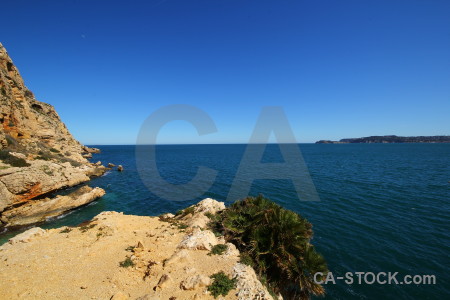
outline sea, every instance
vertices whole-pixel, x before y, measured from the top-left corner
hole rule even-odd
[[[248,194],[255,196],[261,194],[283,206],[300,214],[313,224],[314,236],[311,242],[325,258],[335,279],[325,285],[326,295],[323,299],[450,299],[450,144],[298,144],[320,201],[300,201],[291,179],[255,179]],[[76,225],[92,218],[102,211],[118,211],[127,214],[154,216],[169,212],[173,213],[207,197],[226,202],[227,206],[236,199],[227,198],[247,146],[243,144],[209,145],[157,145],[155,160],[161,178],[172,183],[189,183],[201,166],[216,170],[217,174],[212,186],[196,198],[176,201],[164,198],[165,193],[169,194],[170,185],[162,185],[153,192],[146,182],[153,178],[144,178],[136,164],[135,145],[97,146],[103,152],[94,155],[92,162],[111,163],[125,167],[123,173],[113,170],[87,183],[91,186],[99,186],[106,190],[106,195],[94,202],[39,226],[46,228]],[[435,275],[436,284],[393,284],[370,283],[372,276],[370,272],[376,275],[381,272],[392,273],[398,272],[397,278],[400,282],[405,275]],[[278,144],[265,145],[263,163],[284,161]],[[354,282],[350,285],[336,277],[344,277],[349,272],[353,273]],[[0,244],[19,232],[10,231],[0,235]],[[358,281],[357,272],[365,272],[366,279],[370,282]]]

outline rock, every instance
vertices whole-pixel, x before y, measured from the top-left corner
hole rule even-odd
[[[114,167],[117,165],[110,163],[108,163],[107,167],[110,168]]]
[[[89,169],[85,172],[86,174],[89,178],[98,177],[102,176],[107,170],[107,168],[101,165],[99,166],[95,166]]]
[[[25,154],[14,152],[10,152],[10,154],[18,158],[25,159],[27,158]]]
[[[91,153],[99,153],[101,152],[100,149],[96,148],[92,148],[87,146],[83,146],[83,148],[82,148],[84,152]]]
[[[198,213],[199,212],[205,213],[208,212],[214,214],[225,209],[225,204],[222,202],[220,202],[210,198],[206,198],[198,203],[194,206],[194,211]]]
[[[236,292],[237,299],[242,300],[265,299],[269,300],[273,300],[271,295],[258,279],[254,270],[249,266],[239,263],[237,263],[233,268],[233,272],[232,277],[237,279],[236,287],[237,293]]]
[[[16,207],[49,193],[88,181],[90,176],[99,176],[105,172],[98,166],[94,167],[87,161],[86,157],[91,157],[93,153],[100,153],[99,149],[91,148],[84,146],[73,137],[58,115],[53,106],[36,100],[34,95],[25,85],[22,77],[4,47],[0,43],[0,124],[0,148],[9,152],[11,156],[26,160],[26,163],[17,163],[16,167],[0,168],[0,213]],[[0,162],[0,166],[3,167],[3,162]]]
[[[162,219],[170,219],[175,217],[175,215],[171,213],[167,213],[162,215],[159,217]]]
[[[183,249],[210,250],[211,250],[212,246],[216,245],[217,243],[217,239],[213,233],[212,231],[206,230],[200,231],[202,230],[196,230],[191,234],[186,236],[179,245],[178,248]]]
[[[171,257],[164,261],[164,267],[173,264],[185,262],[189,260],[189,253],[186,249],[182,249],[182,250],[175,252]]]
[[[38,227],[34,227],[22,233],[17,235],[9,240],[9,244],[13,245],[17,243],[27,243],[38,237],[42,236],[46,234],[46,231]]]
[[[224,255],[229,257],[230,256],[234,256],[238,257],[240,254],[239,250],[236,247],[233,243],[226,243],[227,247],[227,249]]]
[[[156,286],[153,288],[154,290],[161,289],[169,283],[170,280],[171,282],[171,277],[167,274],[163,274],[158,282],[157,286]]]
[[[101,166],[102,165],[101,161],[96,162],[94,165],[97,166]]]
[[[120,291],[119,291],[110,298],[112,300],[125,300],[129,299],[128,295],[127,295],[124,293]]]
[[[187,278],[183,281],[181,282],[180,287],[185,290],[193,290],[199,287],[203,287],[207,286],[211,283],[211,279],[207,276],[198,274],[194,275],[192,275]]]
[[[105,191],[99,187],[93,188],[88,186],[84,186],[77,189],[73,192],[65,196],[57,196],[54,198],[47,198],[37,201],[31,201],[21,206],[19,206],[3,212],[2,217],[6,219],[6,226],[21,226],[41,222],[47,220],[48,218],[55,217],[75,208],[87,204],[104,195]]]
[[[123,166],[122,165],[118,165],[117,170],[117,171],[122,172],[123,170]]]

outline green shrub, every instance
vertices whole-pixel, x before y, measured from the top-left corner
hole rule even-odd
[[[60,151],[54,148],[50,148],[50,151],[55,153],[59,153]]]
[[[97,226],[97,224],[90,224],[82,226],[79,228],[82,233],[84,233],[90,229],[91,229]]]
[[[254,263],[250,255],[246,253],[242,253],[240,256],[240,263],[253,267],[254,265]]]
[[[135,246],[128,246],[125,250],[127,251],[134,252],[134,249],[137,247]]]
[[[72,231],[72,228],[68,227],[60,231],[60,233],[68,233]]]
[[[185,208],[187,209],[177,211],[175,215],[180,217],[181,218],[189,214],[193,214],[195,209],[192,205],[191,207]]]
[[[256,197],[250,197],[234,203],[221,214],[220,219],[212,226],[219,229],[225,233],[225,239],[234,243],[239,249],[241,253],[248,255],[254,265],[255,271],[261,276],[267,275],[268,284],[273,287],[274,291],[283,295],[284,299],[309,299],[312,295],[319,296],[325,293],[324,288],[315,282],[313,277],[315,273],[320,272],[326,275],[328,271],[325,260],[314,248],[310,243],[313,233],[311,224],[295,212],[287,210],[275,203],[261,196]],[[245,261],[250,262],[249,258],[244,258]]]
[[[9,151],[3,150],[1,150],[0,153],[0,160],[1,160],[5,163],[10,165],[14,167],[25,167],[30,166],[30,164],[26,162],[26,160],[22,158],[19,158],[10,154]]]
[[[213,246],[209,254],[207,255],[221,255],[228,250],[228,246],[225,244],[218,244]]]
[[[208,291],[216,298],[221,295],[226,296],[229,292],[230,291],[235,288],[236,283],[236,279],[235,278],[231,279],[222,271],[221,272],[211,275],[210,278],[213,279],[213,283],[207,287]]]
[[[123,261],[119,263],[120,267],[126,268],[131,267],[133,267],[135,264],[131,259],[130,257],[125,257],[127,258]]]
[[[187,225],[183,223],[177,223],[176,225],[178,229],[183,230],[189,227],[187,226],[189,225]]]
[[[52,154],[48,153],[50,152],[39,151],[38,154],[38,156],[34,158],[36,159],[48,161],[52,159],[53,158]]]
[[[6,96],[6,90],[3,86],[1,89],[1,94],[4,96]]]
[[[25,90],[24,94],[26,98],[27,97],[32,97],[30,98],[34,97],[33,93],[29,90]]]
[[[6,139],[8,144],[8,146],[15,146],[17,145],[17,141],[11,136],[10,135],[6,135]]]

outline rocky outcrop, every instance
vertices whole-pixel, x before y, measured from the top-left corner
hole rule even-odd
[[[201,232],[214,236],[207,228],[191,227],[180,229],[181,218],[170,216],[163,218],[124,215],[116,212],[103,212],[83,226],[45,230],[38,228],[31,229],[17,236],[4,245],[0,247],[0,261],[4,264],[0,273],[0,289],[5,299],[19,298],[42,299],[62,298],[67,299],[215,299],[207,289],[212,283],[211,275],[221,272],[236,279],[236,288],[220,299],[272,299],[251,267],[239,263],[239,252],[235,247],[227,254],[213,255],[204,247],[183,247],[186,240],[193,236],[199,237]],[[224,204],[211,199],[207,199],[187,209],[191,213],[182,217],[184,223],[199,214],[220,209]],[[224,243],[223,238],[215,238],[214,243]]]
[[[78,188],[73,192],[64,196],[59,195],[53,198],[46,198],[39,200],[27,202],[26,204],[6,211],[2,216],[2,222],[4,222],[6,227],[16,226],[20,226],[43,222],[50,218],[58,216],[65,212],[89,203],[104,195],[105,191],[99,187],[93,188],[86,186]]]
[[[29,215],[44,216],[42,209],[46,207],[40,199],[47,194],[88,181],[91,177],[100,176],[106,171],[105,167],[90,164],[84,156],[86,154],[98,153],[100,149],[90,148],[82,145],[72,136],[52,106],[36,100],[32,92],[27,89],[21,76],[4,47],[0,43],[0,221],[0,227],[12,225],[9,221],[5,223],[6,216],[19,215],[14,213],[22,205],[26,205],[28,210],[37,209],[35,214],[29,211]],[[74,199],[73,205],[61,204],[60,208],[66,207],[69,209],[77,203],[84,203]],[[55,197],[52,202],[65,201],[68,199]],[[15,216],[13,223],[17,224],[28,223],[19,221]],[[63,213],[62,208],[53,212]],[[24,217],[29,220],[34,218]]]

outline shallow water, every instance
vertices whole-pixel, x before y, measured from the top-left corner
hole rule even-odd
[[[289,209],[296,211],[313,223],[315,235],[313,242],[327,260],[331,271],[337,276],[343,276],[345,272],[397,272],[401,275],[412,274],[434,274],[437,278],[437,285],[398,285],[360,284],[346,285],[340,281],[335,285],[326,285],[327,299],[445,299],[450,293],[449,284],[450,276],[446,274],[450,263],[450,203],[450,144],[345,144],[341,145],[301,144],[300,147],[321,200],[320,202],[300,202],[290,180],[257,180],[252,184],[251,195],[261,193]],[[209,191],[196,199],[184,201],[168,201],[155,196],[143,183],[136,169],[134,146],[98,146],[103,153],[95,155],[93,160],[124,165],[125,172],[110,171],[105,176],[91,180],[89,185],[103,187],[108,193],[99,200],[41,226],[47,228],[78,224],[105,210],[121,211],[128,214],[151,215],[177,211],[205,197],[225,201],[246,146],[242,145],[166,145],[157,147],[157,164],[163,178],[174,183],[188,182],[195,174],[198,166],[203,165],[218,171],[216,181]],[[263,162],[275,162],[282,161],[277,145],[268,145]],[[1,243],[18,232],[9,232],[0,236]]]

